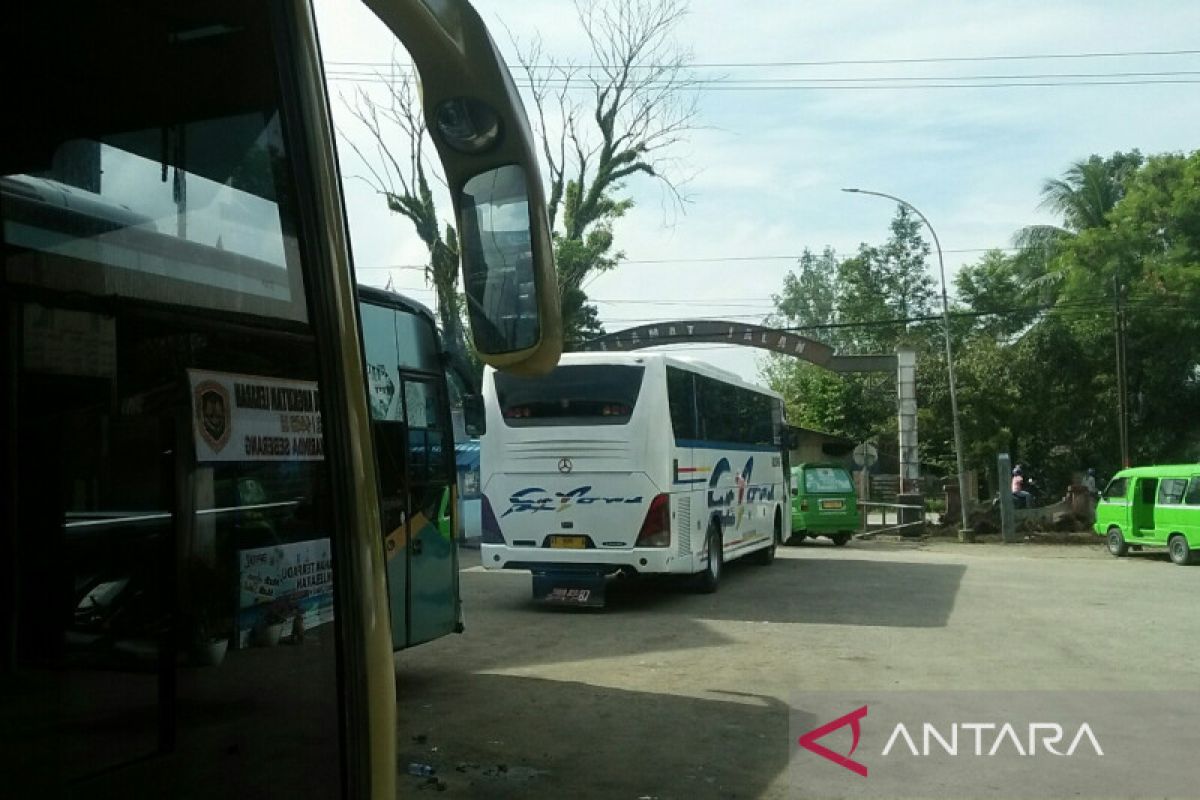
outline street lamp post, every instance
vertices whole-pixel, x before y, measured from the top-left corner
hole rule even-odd
[[[932,235],[938,256],[941,285],[945,344],[952,418],[952,423],[957,465],[962,530],[959,537],[969,540],[971,536],[967,510],[967,494],[961,431],[960,427],[951,339],[948,297],[942,248],[935,230],[923,213],[910,203],[898,197],[885,193],[855,188],[845,188],[844,192],[877,196],[896,202],[913,212],[921,219]]]

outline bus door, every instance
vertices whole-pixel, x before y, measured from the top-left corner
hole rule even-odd
[[[454,449],[447,411],[448,403],[442,378],[402,371],[401,385],[407,434],[407,474],[410,479],[407,540],[409,621],[407,645],[413,645],[436,638],[455,629],[458,619],[457,554],[452,525],[445,532],[439,522],[454,482]]]
[[[387,568],[393,648],[399,650],[458,630],[457,551],[451,538],[442,535],[439,526],[445,492],[450,491],[453,480],[453,445],[446,388],[440,368],[440,348],[432,321],[405,308],[382,305],[390,300],[379,291],[360,288],[362,325],[368,376],[368,389],[380,487],[382,531]]]

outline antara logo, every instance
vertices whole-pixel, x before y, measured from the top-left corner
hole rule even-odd
[[[1068,740],[1063,726],[1057,723],[1042,722],[1019,726],[1006,722],[963,722],[940,726],[929,722],[922,723],[916,737],[904,723],[895,724],[879,756],[910,755],[916,757],[936,755],[991,757],[1004,753],[1026,757],[1039,755],[1039,744],[1042,753],[1059,757],[1071,757],[1082,748],[1102,757],[1104,752],[1091,726],[1086,722],[1081,723]],[[862,777],[869,777],[868,765],[850,758],[858,748],[862,732],[862,721],[869,712],[865,705],[799,736],[799,746]],[[821,739],[846,726],[850,727],[852,742],[848,753],[843,755],[817,742]]]
[[[643,502],[643,496],[625,497],[590,496],[592,488],[589,484],[566,492],[556,492],[552,495],[541,487],[528,487],[515,492],[509,497],[510,507],[501,515],[501,519],[513,513],[548,511],[563,511],[575,504],[581,505],[602,504],[634,504]]]

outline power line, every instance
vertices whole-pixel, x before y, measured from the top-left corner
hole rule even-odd
[[[799,260],[804,256],[800,254],[785,254],[738,256],[692,257],[653,259],[621,259],[617,264],[656,264],[679,263],[712,263],[780,260]],[[989,248],[971,248],[943,249],[942,253],[965,253],[988,252],[995,250],[1010,252],[1018,252],[1022,248],[1010,247],[991,247]]]
[[[650,82],[642,85],[667,87],[678,86],[683,90],[714,85],[732,85],[745,84],[759,86],[798,84],[855,83],[921,81],[991,81],[1030,80],[1073,80],[1115,78],[1179,77],[1200,75],[1200,70],[1172,70],[1167,71],[1143,71],[1068,73],[1040,73],[985,75],[952,75],[827,77],[807,78],[790,77],[780,78],[733,78],[726,76],[703,78],[685,78]],[[346,79],[356,78],[383,79],[389,82],[393,79],[376,72],[349,70],[336,70],[327,74]],[[546,78],[543,83],[553,86],[566,86],[576,81],[569,78]],[[415,81],[415,75],[406,75],[401,79],[407,82]],[[595,88],[587,85],[588,90]]]
[[[951,312],[951,318],[974,318],[992,316],[1007,316],[1042,312],[1075,315],[1097,313],[1111,313],[1111,296],[1098,294],[1071,300],[1060,300],[1054,303],[981,310],[963,310]],[[832,329],[850,327],[901,325],[942,320],[940,313],[891,319],[821,323],[804,326],[780,326],[780,330],[795,331]],[[1140,292],[1126,296],[1126,307],[1174,312],[1196,310],[1193,306],[1179,303],[1150,292]],[[726,317],[710,316],[691,317],[688,319],[715,319],[760,316],[748,314],[733,314]],[[606,322],[638,321],[648,324],[660,321],[654,318],[634,318],[630,319],[611,319]],[[666,303],[684,303],[689,301],[666,301]]]
[[[1040,88],[1091,86],[1108,86],[1187,85],[1200,83],[1199,79],[1145,79],[1111,80],[1045,81],[1013,81],[982,83],[917,83],[901,85],[877,84],[851,85],[831,85],[814,83],[811,78],[808,84],[764,85],[697,85],[690,83],[679,87],[685,91],[702,93],[715,92],[760,91],[893,91],[956,89],[960,90],[969,89]],[[389,80],[382,77],[357,76],[345,77],[330,73],[326,78],[332,82],[368,84],[390,84]],[[592,87],[580,85],[567,87],[569,91],[592,91]],[[649,88],[667,88],[668,84],[648,84]]]
[[[1112,51],[1069,53],[1007,54],[980,56],[943,56],[902,58],[783,61],[706,62],[687,64],[688,68],[713,68],[718,69],[741,68],[837,66],[860,65],[951,63],[975,63],[1009,61],[1054,60],[1105,58],[1200,56],[1200,50],[1148,50],[1144,51]],[[391,62],[353,61],[326,60],[326,65],[369,66],[392,66]],[[660,69],[671,65],[655,64],[632,65],[640,69]],[[535,69],[560,69],[562,65],[550,64],[529,65]],[[601,64],[575,65],[582,69],[605,69]],[[405,68],[411,68],[411,64],[401,64]]]
[[[692,258],[630,259],[620,259],[615,266],[645,264],[683,264],[766,261],[798,261],[804,254],[770,254],[768,255],[731,256],[700,257]],[[412,264],[388,265],[358,266],[355,270],[362,271],[398,270],[415,271],[424,271],[428,269],[428,265]],[[993,251],[1010,252],[1019,252],[1022,248],[1010,247],[991,247],[987,248],[969,248],[943,249],[943,253],[963,254],[968,253],[981,253]]]

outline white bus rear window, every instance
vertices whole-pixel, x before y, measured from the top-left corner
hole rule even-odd
[[[506,424],[513,427],[626,424],[631,416],[639,395],[644,371],[643,366],[611,365],[572,365],[558,367],[545,375],[532,378],[495,373],[495,385],[499,405]]]

